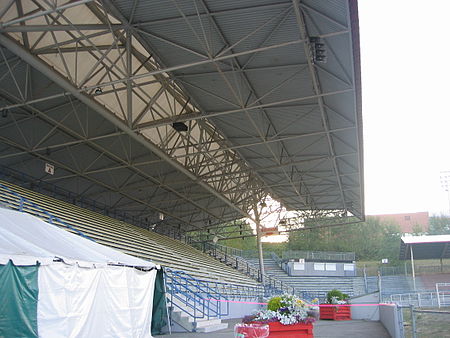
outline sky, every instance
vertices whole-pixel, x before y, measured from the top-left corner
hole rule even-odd
[[[365,207],[367,215],[427,211],[431,214],[449,214],[449,196],[441,186],[440,175],[441,171],[450,171],[450,106],[447,101],[450,97],[450,1],[442,0],[417,1],[413,0],[358,0],[359,11],[364,140]]]

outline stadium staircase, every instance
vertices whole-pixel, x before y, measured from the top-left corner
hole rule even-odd
[[[259,267],[259,263],[254,261],[250,261],[240,256],[240,250],[216,244],[206,243],[202,243],[202,245],[199,249],[225,264],[259,281],[262,280],[261,272]],[[286,293],[294,294],[295,290],[290,286],[279,279],[276,276],[265,273],[264,276],[264,294],[267,298],[271,295]]]
[[[322,301],[325,299],[327,292],[335,288],[351,296],[365,294],[365,285],[363,277],[309,277],[289,276],[280,266],[280,259],[273,253],[266,253],[264,260],[266,295],[284,293],[293,293],[307,300],[318,298]],[[241,250],[236,249],[216,244],[205,243],[202,250],[219,260],[255,278],[260,278],[259,262],[258,258],[243,258]]]
[[[12,209],[32,214],[48,222],[61,227],[68,231],[95,241],[100,244],[114,248],[128,254],[159,264],[165,268],[170,307],[173,311],[171,316],[174,321],[180,321],[179,325],[190,331],[194,330],[204,332],[208,332],[225,327],[219,320],[226,314],[223,310],[217,311],[217,301],[211,301],[217,297],[244,298],[250,295],[256,297],[264,294],[264,288],[254,279],[225,264],[218,263],[215,259],[185,243],[168,237],[80,207],[0,180],[0,205]],[[211,291],[205,293],[205,288]]]

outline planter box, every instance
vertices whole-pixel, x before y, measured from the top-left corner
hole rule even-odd
[[[269,337],[299,338],[314,338],[313,331],[313,323],[306,324],[302,324],[284,325],[278,322],[272,322],[268,323],[270,332]]]
[[[251,324],[236,324],[234,330],[235,334],[243,334],[245,338],[255,338],[268,337],[269,332],[269,328],[268,324],[262,324],[255,323]]]
[[[335,305],[331,306],[320,306],[320,319],[341,320],[351,320],[351,313],[350,306],[348,305]]]

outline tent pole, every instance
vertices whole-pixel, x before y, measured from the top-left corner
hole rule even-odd
[[[414,262],[413,249],[411,244],[410,246],[410,251],[411,263],[412,269],[413,285],[414,291],[416,291],[416,286],[415,273]]]

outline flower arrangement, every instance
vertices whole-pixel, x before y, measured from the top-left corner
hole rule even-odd
[[[333,289],[327,293],[327,302],[325,303],[330,304],[343,305],[348,303],[347,299],[350,297],[346,294],[336,289]]]
[[[244,323],[257,322],[263,324],[273,322],[279,322],[284,325],[288,325],[302,323],[308,324],[317,320],[319,315],[319,308],[317,304],[310,304],[299,298],[293,295],[284,294],[284,295],[273,297],[268,301],[267,309],[257,311],[253,316],[246,316],[243,320]]]
[[[326,303],[320,306],[320,319],[343,320],[351,320],[351,310],[348,304],[348,296],[340,291],[335,289],[327,292]]]

